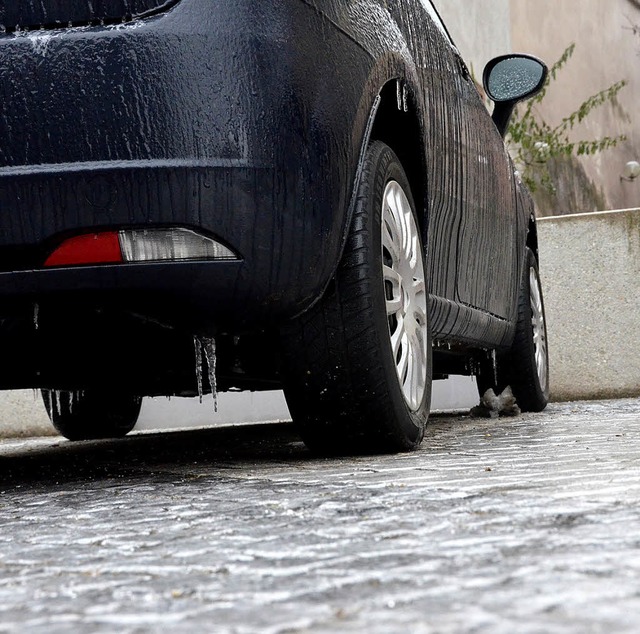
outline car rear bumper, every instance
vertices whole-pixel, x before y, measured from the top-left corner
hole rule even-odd
[[[153,263],[89,266],[0,273],[0,304],[4,307],[3,315],[12,315],[15,311],[8,308],[2,298],[11,297],[13,305],[21,311],[28,306],[36,310],[38,305],[58,306],[62,311],[66,305],[80,304],[99,310],[105,308],[120,308],[172,327],[182,326],[205,333],[214,333],[213,323],[217,329],[233,326],[236,330],[256,324],[253,319],[239,324],[236,318],[238,310],[236,302],[240,301],[249,313],[258,311],[260,302],[247,296],[240,299],[237,289],[242,263],[238,262],[199,262]]]
[[[194,312],[194,321],[231,320],[240,328],[279,321],[303,311],[323,292],[337,265],[348,222],[347,212],[360,148],[358,135],[353,135],[361,93],[350,99],[343,87],[333,96],[331,63],[318,68],[318,51],[337,49],[337,57],[356,56],[340,49],[353,43],[333,30],[306,3],[269,0],[181,0],[164,14],[125,24],[0,34],[0,298],[4,307],[15,301],[44,302],[56,295],[77,292],[116,301],[133,296],[151,298],[152,307],[177,301]],[[79,267],[60,270],[40,270],[47,254],[66,237],[95,230],[184,225],[217,239],[239,253],[239,263],[210,262]]]
[[[0,207],[6,210],[0,230],[0,312],[11,301],[46,302],[57,295],[74,293],[110,305],[135,299],[138,306],[146,303],[158,319],[191,318],[194,324],[232,320],[240,328],[288,317],[303,309],[305,294],[311,295],[318,278],[312,266],[303,261],[318,240],[313,223],[294,228],[282,219],[293,201],[271,193],[277,179],[273,169],[244,167],[240,161],[184,161],[168,160],[40,166],[0,170]],[[239,256],[238,261],[170,261],[159,263],[121,264],[44,269],[44,260],[66,236],[98,230],[161,226],[192,227],[230,246]],[[280,228],[274,226],[274,219],[281,218]]]

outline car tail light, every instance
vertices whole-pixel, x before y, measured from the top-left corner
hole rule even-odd
[[[213,239],[186,228],[170,228],[166,229],[148,229],[113,231],[88,234],[67,239],[55,250],[50,255],[45,262],[45,267],[99,264],[186,260],[238,260],[236,254],[228,248]]]
[[[119,231],[119,237],[123,260],[129,262],[202,259],[225,260],[237,259],[236,255],[228,248],[210,238],[185,228],[172,229],[132,230]]]

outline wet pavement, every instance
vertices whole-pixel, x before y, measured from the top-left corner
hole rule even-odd
[[[524,632],[640,632],[640,399],[554,405],[541,414],[494,420],[450,416],[433,419],[421,450],[412,454],[341,459],[317,459],[308,454],[289,425],[253,426],[158,434],[138,434],[117,442],[70,443],[52,438],[0,442],[0,632],[226,632],[230,633],[361,632],[373,633]]]

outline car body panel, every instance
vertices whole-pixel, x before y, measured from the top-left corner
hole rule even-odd
[[[348,231],[361,160],[375,128],[378,107],[388,86],[397,87],[397,108],[416,120],[424,166],[412,184],[425,195],[417,201],[423,221],[430,286],[432,327],[436,341],[485,348],[508,346],[513,335],[515,305],[531,209],[496,130],[459,55],[428,0],[224,0],[138,1],[138,9],[155,13],[144,19],[118,18],[115,3],[103,25],[89,3],[76,0],[72,28],[31,28],[0,34],[0,298],[4,305],[52,305],[73,293],[97,309],[118,307],[184,330],[235,335],[273,329],[309,308],[323,293],[336,271]],[[238,252],[240,261],[88,266],[41,270],[47,254],[66,237],[100,229],[184,225],[215,238]]]

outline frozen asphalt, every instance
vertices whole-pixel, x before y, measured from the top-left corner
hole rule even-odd
[[[495,421],[445,416],[432,420],[423,448],[414,454],[323,460],[310,457],[287,424],[131,436],[118,442],[73,444],[54,438],[0,442],[0,632],[226,632],[230,633],[361,632],[613,633],[640,632],[640,400],[555,404],[545,413]]]

